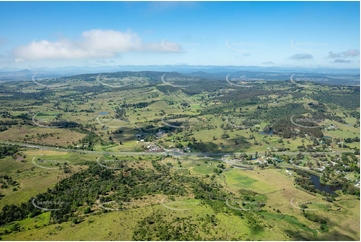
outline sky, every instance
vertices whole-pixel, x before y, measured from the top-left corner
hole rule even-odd
[[[211,65],[224,66],[299,67],[360,68],[360,2],[354,2],[0,2],[0,69],[12,68],[27,69],[44,67],[51,68],[70,66],[107,66],[130,65]]]

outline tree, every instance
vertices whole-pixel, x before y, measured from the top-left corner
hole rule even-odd
[[[92,212],[90,207],[86,207],[83,212],[85,213],[83,214],[88,214]]]

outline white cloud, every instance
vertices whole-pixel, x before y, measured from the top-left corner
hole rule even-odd
[[[297,60],[313,59],[313,56],[310,54],[296,54],[292,56],[291,55],[290,59]]]
[[[344,52],[341,53],[346,57],[355,57],[360,55],[360,51],[356,49],[350,49]]]
[[[337,53],[329,52],[329,54],[328,58],[336,58],[345,57],[343,58],[351,57],[355,57],[360,55],[360,51],[356,49],[347,49],[349,50],[339,53]]]
[[[336,59],[335,58],[334,63],[350,63],[350,61],[348,60],[340,59]]]
[[[34,41],[26,45],[17,47],[13,49],[12,54],[16,62],[27,60],[59,59],[73,59],[96,58],[110,58],[116,56],[118,52],[134,51],[147,52],[171,52],[159,43],[142,43],[141,39],[137,35],[137,34],[130,31],[122,32],[111,30],[106,30],[95,29],[82,32],[82,40],[80,41],[62,39],[55,42],[51,42],[46,40]],[[180,50],[182,48],[178,45],[173,47]]]
[[[337,53],[334,53],[330,51],[329,54],[328,58],[337,58],[341,57],[341,54]]]

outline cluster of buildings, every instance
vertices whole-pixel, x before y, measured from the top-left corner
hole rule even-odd
[[[164,149],[160,147],[158,147],[158,146],[154,144],[151,144],[147,146],[147,148],[146,152],[164,152]]]

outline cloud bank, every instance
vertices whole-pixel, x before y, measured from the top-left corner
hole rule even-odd
[[[36,41],[36,40],[26,45],[17,47],[12,50],[12,55],[17,62],[28,60],[65,59],[103,58],[110,58],[116,56],[120,52],[127,52],[131,51],[142,52],[173,52],[163,47],[162,43],[143,43],[136,33],[130,31],[122,32],[111,30],[106,30],[95,29],[82,32],[82,37],[80,41],[65,39],[63,39],[53,42],[45,40]],[[182,49],[180,45],[173,42],[172,49],[181,51]]]
[[[356,49],[347,49],[349,50],[339,53],[335,53],[331,51],[329,53],[328,58],[338,58],[345,57],[343,58],[352,57],[356,57],[360,55],[360,51]]]

